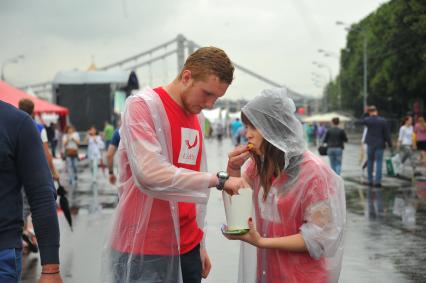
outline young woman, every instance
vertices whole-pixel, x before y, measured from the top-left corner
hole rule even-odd
[[[87,155],[90,162],[90,166],[92,174],[92,182],[96,182],[97,178],[97,173],[98,167],[102,157],[102,153],[101,153],[105,146],[105,145],[101,137],[98,133],[96,128],[93,126],[88,130],[86,138],[86,142],[88,146],[87,151]]]
[[[426,165],[426,125],[425,120],[423,117],[419,117],[415,126],[414,131],[416,135],[416,142],[417,148],[420,152],[420,162],[424,165]]]
[[[70,185],[76,186],[77,178],[78,170],[77,172],[78,152],[78,148],[80,143],[80,139],[79,135],[75,130],[75,129],[72,125],[68,125],[66,129],[66,133],[63,137],[62,143],[65,150],[65,154]]]
[[[399,130],[398,140],[397,145],[397,149],[400,153],[401,160],[401,164],[404,164],[407,159],[410,159],[411,167],[412,165],[413,175],[415,174],[416,164],[414,150],[416,150],[416,145],[413,141],[413,127],[412,123],[413,121],[411,116],[405,116],[403,119],[402,124]]]
[[[239,282],[317,282],[337,282],[340,273],[343,249],[343,233],[345,221],[345,201],[343,181],[319,158],[307,150],[303,137],[303,127],[294,114],[296,109],[294,103],[287,95],[285,89],[264,90],[264,91],[242,109],[242,119],[247,128],[247,137],[250,147],[239,146],[229,154],[228,175],[236,177],[240,175],[254,191],[253,198],[255,217],[249,220],[250,231],[243,235],[226,235],[227,239],[243,241],[240,258]],[[253,247],[258,248],[253,253]]]

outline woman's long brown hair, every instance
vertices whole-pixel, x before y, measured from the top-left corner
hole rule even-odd
[[[284,167],[285,163],[285,153],[279,149],[274,146],[265,139],[264,138],[261,147],[264,154],[264,158],[263,163],[260,155],[252,154],[256,165],[256,170],[258,175],[260,179],[260,183],[264,190],[263,200],[266,200],[268,194],[271,188],[272,184],[272,177],[279,178],[281,171]],[[255,128],[254,126],[244,114],[245,113],[241,113],[241,119],[245,125],[249,125]]]
[[[418,120],[419,125],[426,131],[426,126],[425,119],[423,117],[419,117]]]

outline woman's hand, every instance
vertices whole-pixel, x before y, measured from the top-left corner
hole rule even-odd
[[[246,160],[251,156],[250,151],[248,146],[244,145],[240,145],[233,149],[228,155],[228,171],[239,171]]]
[[[240,240],[248,243],[256,247],[261,248],[265,239],[261,237],[261,236],[258,232],[252,220],[252,218],[249,218],[248,222],[249,228],[250,229],[247,233],[242,235],[238,235],[224,234],[225,237],[230,240]]]

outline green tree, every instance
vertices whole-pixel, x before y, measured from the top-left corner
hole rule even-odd
[[[383,5],[358,23],[353,25],[347,37],[346,48],[341,51],[341,60],[342,70],[340,74],[342,91],[342,104],[344,109],[354,109],[357,116],[362,112],[363,60],[363,46],[365,37],[368,42],[368,104],[374,104],[380,108],[381,112],[390,117],[401,117],[411,110],[413,102],[417,100],[424,104],[426,80],[426,0],[393,0]]]

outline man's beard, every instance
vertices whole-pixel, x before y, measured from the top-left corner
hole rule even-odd
[[[202,108],[202,107],[197,106],[189,104],[187,101],[187,94],[190,92],[187,90],[183,92],[181,98],[182,104],[185,111],[192,114],[198,114],[201,112]]]

